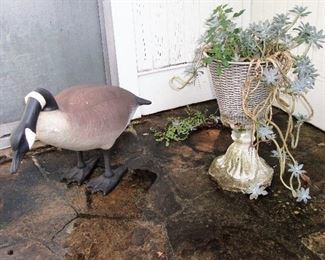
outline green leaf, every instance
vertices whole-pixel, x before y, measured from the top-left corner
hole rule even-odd
[[[216,71],[218,76],[220,76],[222,73],[222,68],[219,62],[216,67]]]
[[[222,63],[222,64],[224,67],[228,67],[229,66],[229,62],[227,60],[223,60]]]
[[[204,57],[203,59],[203,63],[206,64],[211,64],[212,60],[213,60],[212,57]]]
[[[228,23],[226,20],[221,20],[220,23],[221,26],[225,28],[227,27]]]
[[[236,18],[234,17],[238,17],[244,13],[245,9],[242,9],[242,10],[236,13],[234,13],[233,17]]]
[[[227,8],[229,9],[225,9],[225,13],[231,13],[233,10],[233,8]]]

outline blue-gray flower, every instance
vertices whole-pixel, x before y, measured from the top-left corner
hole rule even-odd
[[[296,121],[297,119],[296,123],[296,127],[300,126],[301,125],[305,122],[307,121],[308,117],[307,115],[304,115],[300,113],[299,112],[296,116],[295,114]]]
[[[248,190],[247,193],[251,195],[248,197],[251,199],[249,200],[256,199],[257,199],[259,195],[263,195],[264,196],[268,194],[268,193],[269,192],[265,191],[265,187],[263,186],[255,185],[251,185]]]
[[[280,156],[280,155],[278,151],[276,150],[272,150],[271,153],[270,157],[278,158],[279,160]],[[286,160],[289,159],[289,158],[286,152],[283,152],[283,157],[284,155]]]
[[[309,188],[305,189],[302,187],[301,186],[300,190],[297,191],[297,200],[295,201],[300,202],[304,201],[302,202],[307,203],[309,198],[310,200],[311,198],[311,196],[309,194]]]
[[[304,173],[303,166],[305,165],[301,164],[300,165],[296,162],[293,163],[295,164],[290,164],[289,162],[288,166],[289,166],[288,172],[291,172],[293,175],[294,176],[298,178],[300,177],[300,175]]]
[[[302,17],[306,16],[312,12],[308,11],[307,12],[307,7],[300,6],[296,5],[292,10],[289,10],[289,12],[294,13]]]
[[[297,74],[297,75],[300,80],[304,80],[306,84],[306,87],[312,89],[315,82],[316,77],[318,76],[317,71],[308,56],[299,56],[295,58],[295,61],[293,73]]]
[[[272,126],[267,125],[264,125],[260,126],[257,130],[257,135],[262,141],[271,140],[275,138],[275,135],[272,129]]]
[[[278,151],[277,150],[273,150],[271,151],[272,155],[271,153],[270,157],[279,158],[280,158],[280,155]]]
[[[303,43],[312,44],[316,46],[318,48],[322,48],[322,43],[324,43],[325,36],[323,32],[323,30],[317,31],[316,27],[315,26],[311,26],[309,23],[305,23],[301,22],[300,26],[299,26],[293,30],[298,30],[298,35],[296,39],[298,43]]]
[[[300,79],[298,78],[294,80],[291,86],[291,92],[294,94],[298,94],[302,92],[306,92],[306,88],[308,84],[308,82],[304,79]]]
[[[263,78],[267,85],[276,85],[277,81],[278,81],[279,77],[278,69],[274,68],[266,68],[263,72]]]
[[[262,40],[266,40],[267,39],[272,38],[272,37],[274,33],[273,29],[269,20],[265,20],[264,22],[260,21],[257,23],[255,23],[255,22],[249,25],[249,32],[256,36]]]

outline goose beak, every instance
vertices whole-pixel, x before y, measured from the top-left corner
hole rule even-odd
[[[16,173],[20,165],[22,158],[23,157],[21,153],[17,150],[18,151],[14,151],[11,165],[10,169],[10,173],[12,174]]]
[[[13,152],[13,156],[11,165],[10,170],[11,173],[16,173],[19,167],[23,157],[31,148],[35,141],[36,137],[36,126],[38,117],[41,110],[41,105],[37,100],[33,98],[29,98],[26,105],[21,121],[11,134],[10,140],[11,146]]]

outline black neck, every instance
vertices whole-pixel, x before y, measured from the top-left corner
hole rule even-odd
[[[39,115],[42,110],[41,104],[35,98],[29,97],[26,104],[21,120],[18,126],[11,135],[11,145],[15,151],[20,146],[25,133],[25,129],[28,128],[36,134],[36,127]],[[49,91],[45,89],[40,88],[34,91],[37,92],[43,96],[46,102],[46,104],[42,111],[50,111],[58,109],[58,105],[53,96]]]
[[[44,108],[42,109],[45,111],[50,111],[57,110],[59,108],[55,99],[53,95],[47,90],[42,88],[39,88],[35,90],[35,91],[41,94],[44,98],[46,102],[46,104]]]
[[[41,106],[40,104],[36,99],[32,98],[28,98],[27,103],[24,110],[23,115],[19,124],[16,129],[12,132],[11,137],[11,145],[13,149],[13,150],[17,150],[21,144],[22,137],[25,135],[25,129],[28,128],[34,132],[35,134],[36,130],[36,126],[39,115],[41,111]]]
[[[36,132],[36,128],[37,120],[42,109],[40,103],[36,100],[32,98],[29,98],[27,101],[23,115],[21,119],[21,123],[23,124],[25,128],[29,128],[33,131]]]

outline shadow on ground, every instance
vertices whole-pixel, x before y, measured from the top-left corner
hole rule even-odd
[[[324,133],[308,125],[303,127],[300,145],[295,153],[297,160],[303,162],[312,180],[312,201],[306,205],[297,203],[281,184],[276,173],[268,196],[252,201],[246,195],[227,192],[220,189],[207,175],[208,167],[215,156],[224,153],[231,141],[229,129],[203,129],[193,134],[189,140],[184,143],[174,143],[168,147],[156,142],[148,129],[165,125],[168,117],[185,114],[183,108],[146,117],[134,126],[136,133],[125,132],[114,146],[113,162],[117,165],[130,159],[128,172],[120,184],[112,193],[105,197],[98,194],[90,195],[83,186],[68,186],[59,181],[62,174],[75,164],[75,154],[68,151],[61,151],[48,147],[33,151],[24,161],[18,174],[12,176],[8,172],[10,162],[3,157],[0,169],[0,259],[201,259],[325,259],[324,190],[324,141]],[[277,172],[276,161],[268,156],[272,146],[264,145],[261,150],[262,155]],[[199,104],[196,108],[215,110],[215,102]],[[100,175],[103,171],[103,163],[101,160],[93,175]],[[286,119],[284,114],[277,112],[276,117],[280,124]],[[100,151],[88,152],[88,157],[100,155]]]

